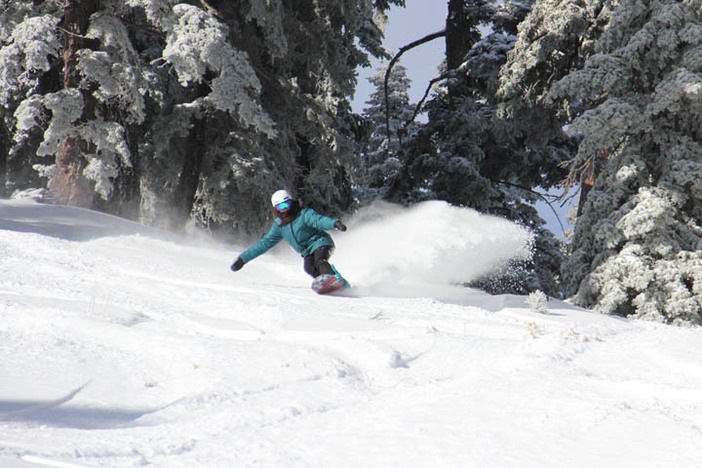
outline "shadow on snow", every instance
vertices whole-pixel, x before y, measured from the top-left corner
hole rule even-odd
[[[72,241],[87,241],[103,237],[139,234],[162,238],[170,236],[163,231],[110,215],[85,209],[55,205],[44,205],[36,203],[18,203],[0,199],[0,230],[8,230],[17,232],[32,233]]]

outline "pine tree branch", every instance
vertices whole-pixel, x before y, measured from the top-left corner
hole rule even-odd
[[[398,52],[390,61],[384,77],[385,111],[386,109],[386,125],[388,141],[391,141],[390,118],[390,109],[388,91],[389,93],[389,77],[395,64],[404,53],[414,48],[438,38],[446,36],[446,31],[445,29],[426,36],[400,48]]]
[[[444,80],[448,78],[448,74],[444,74],[440,76],[432,79],[429,83],[422,98],[416,106],[414,111],[412,117],[406,121],[403,125],[402,130],[404,130],[414,121],[421,110],[434,84],[440,81]]]

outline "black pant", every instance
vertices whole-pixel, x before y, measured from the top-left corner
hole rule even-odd
[[[304,257],[304,268],[305,272],[314,278],[321,275],[326,274],[334,275],[335,273],[328,261],[334,249],[330,246],[322,246],[314,251],[311,255]]]

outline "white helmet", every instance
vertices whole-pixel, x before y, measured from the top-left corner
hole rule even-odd
[[[271,199],[271,203],[274,208],[281,203],[287,201],[292,201],[293,198],[290,192],[286,190],[278,190],[272,195]]]

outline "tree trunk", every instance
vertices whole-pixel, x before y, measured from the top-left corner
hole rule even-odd
[[[449,98],[457,97],[465,94],[466,90],[465,79],[455,79],[451,78],[458,70],[471,48],[480,37],[475,27],[479,20],[480,1],[471,0],[449,0],[446,24],[446,54],[447,72],[449,76],[448,84]]]
[[[60,143],[56,158],[56,171],[50,188],[58,204],[88,208],[92,207],[94,196],[93,184],[83,175],[87,162],[84,155],[88,150],[88,143],[76,135],[69,135]],[[80,74],[77,68],[78,61],[77,56],[78,51],[85,48],[95,47],[95,41],[85,38],[89,23],[90,16],[99,10],[101,0],[65,0],[64,9],[63,27],[66,31],[65,36],[63,57],[64,61],[63,84],[64,88],[78,88],[80,84]],[[95,107],[95,102],[89,90],[82,90],[84,101],[83,115],[81,120],[86,121],[94,117]]]
[[[185,149],[182,169],[180,175],[178,185],[174,193],[174,202],[175,218],[171,225],[173,229],[183,229],[190,217],[198,188],[204,160],[205,132],[206,128],[204,119],[197,118],[193,122],[193,126],[185,143]]]
[[[464,6],[465,0],[450,0],[448,6],[448,14],[446,22],[446,53],[447,67],[449,71],[457,69],[462,63],[471,46],[471,26],[464,10]]]

